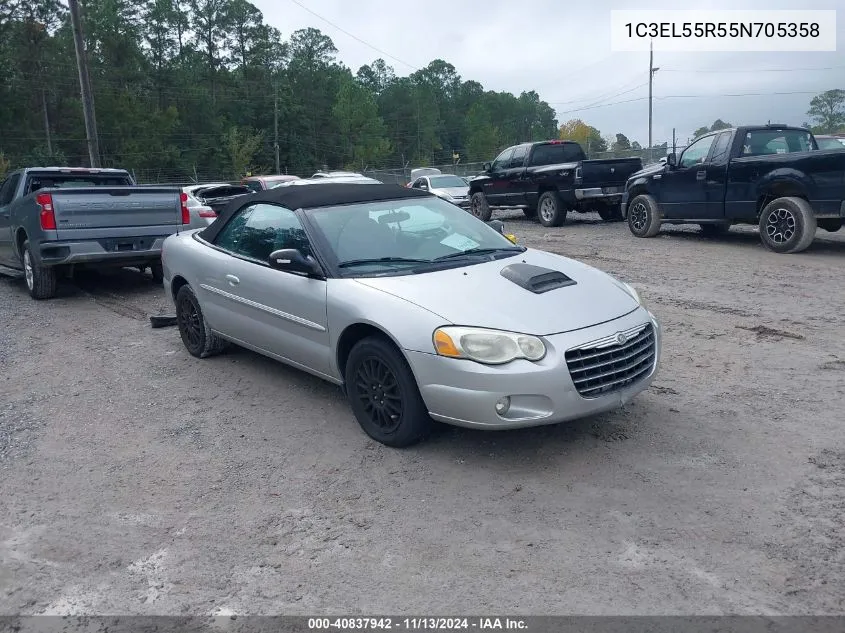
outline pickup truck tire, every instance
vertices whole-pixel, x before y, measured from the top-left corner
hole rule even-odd
[[[760,236],[764,246],[777,253],[795,253],[800,252],[808,248],[814,239],[817,227],[817,222],[810,203],[802,198],[794,197],[782,197],[774,200],[765,206],[761,214],[759,222]]]
[[[176,300],[176,311],[177,323],[182,341],[189,353],[197,358],[205,358],[220,353],[228,346],[228,342],[213,333],[206,322],[198,301],[190,286],[186,284],[181,287],[177,293]]]
[[[492,216],[492,211],[483,192],[475,192],[471,198],[470,211],[475,217],[485,222],[489,221]]]
[[[541,195],[538,201],[538,218],[540,223],[546,227],[557,227],[563,225],[565,222],[568,210],[564,205],[557,191],[547,191]]]
[[[643,194],[635,197],[631,202],[628,208],[627,219],[631,233],[637,237],[648,238],[654,237],[659,233],[662,222],[662,214],[658,204],[651,195]]]
[[[150,265],[150,269],[153,281],[157,284],[162,284],[164,279],[163,270],[163,266],[161,262],[156,262]]]
[[[601,219],[606,222],[618,222],[623,220],[622,212],[618,205],[616,206],[599,206],[596,210]]]
[[[27,288],[31,297],[37,300],[49,299],[55,296],[57,288],[57,272],[55,268],[42,266],[35,261],[31,254],[29,242],[28,240],[23,243],[21,256]]]

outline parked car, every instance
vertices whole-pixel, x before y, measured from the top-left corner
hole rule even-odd
[[[254,193],[252,189],[244,185],[220,184],[213,184],[192,188],[192,195],[197,198],[200,202],[212,208],[217,214],[233,199],[237,197]]]
[[[666,165],[653,165],[633,175],[628,181],[622,207],[632,233],[638,237],[654,237],[663,224],[698,224],[705,235],[714,236],[725,232],[734,224],[758,224],[762,243],[777,253],[796,253],[804,250],[812,243],[817,226],[829,231],[839,231],[845,217],[845,153],[838,150],[819,150],[817,142],[810,130],[775,124],[739,127],[703,135],[686,147],[679,157],[670,154]]]
[[[424,176],[428,176],[441,175],[442,173],[440,169],[436,168],[413,168],[410,172],[409,186],[415,182],[415,181]]]
[[[164,238],[191,223],[190,210],[184,205],[188,197],[178,187],[138,186],[126,170],[52,167],[32,167],[11,172],[0,186],[0,265],[23,271],[29,293],[34,299],[48,299],[55,295],[58,279],[78,266],[95,267],[118,266],[150,268],[155,281],[162,281],[161,254]]]
[[[190,215],[190,222],[187,228],[190,229],[197,228],[201,228],[208,225],[216,219],[217,215],[216,211],[211,207],[199,200],[186,190],[187,187],[182,189],[186,197],[183,204],[188,208]]]
[[[465,181],[457,176],[447,174],[445,175],[440,174],[436,175],[422,176],[413,181],[410,186],[417,189],[428,191],[445,200],[463,208],[470,208],[469,186]]]
[[[299,179],[299,176],[289,175],[266,175],[264,176],[249,176],[242,179],[241,184],[248,187],[254,192],[266,190],[272,188],[273,185],[280,183]]]
[[[407,446],[424,438],[434,421],[485,429],[503,429],[555,423],[618,408],[649,386],[657,370],[661,344],[660,327],[632,287],[590,266],[558,255],[514,245],[502,233],[501,222],[494,227],[427,192],[394,185],[359,186],[349,183],[281,187],[234,202],[209,228],[167,238],[163,254],[166,296],[175,304],[180,337],[189,353],[201,359],[222,351],[232,342],[341,386],[360,425],[371,438],[390,446]]]
[[[485,163],[485,172],[470,180],[471,212],[481,220],[489,220],[493,209],[520,207],[528,218],[538,218],[541,224],[549,227],[563,225],[569,211],[589,212],[596,211],[604,221],[622,220],[619,206],[627,177],[643,168],[641,158],[621,158],[588,160],[579,143],[563,140],[554,140],[542,142],[521,144],[507,148],[491,163]]]
[[[845,150],[845,138],[834,135],[816,135],[815,138],[819,149],[826,150],[828,149]]]

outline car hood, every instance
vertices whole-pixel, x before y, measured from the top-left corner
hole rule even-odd
[[[580,329],[622,317],[636,309],[639,304],[623,287],[621,283],[599,270],[573,260],[547,252],[529,249],[520,255],[490,262],[428,273],[397,276],[358,278],[356,282],[403,299],[439,315],[452,324],[491,328],[537,335],[549,335]],[[524,269],[524,264],[562,273],[573,282],[541,293],[530,290],[502,274],[514,273],[517,268],[516,276],[536,275],[545,271]]]

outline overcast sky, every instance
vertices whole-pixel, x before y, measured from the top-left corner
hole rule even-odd
[[[677,0],[634,3],[629,0],[594,0],[587,2],[556,0],[426,0],[417,4],[385,0],[298,0],[308,11],[292,0],[252,0],[263,11],[266,21],[280,30],[285,38],[298,28],[316,27],[331,37],[339,51],[338,59],[354,70],[381,56],[403,76],[439,57],[453,64],[462,78],[479,81],[487,89],[518,93],[533,89],[557,110],[560,122],[576,117],[599,129],[604,137],[620,131],[645,146],[648,139],[648,53],[611,52],[610,40],[610,9],[681,9],[688,5]],[[845,4],[842,0],[808,0],[803,9],[840,9],[837,19],[837,53],[655,53],[654,108],[654,142],[671,141],[673,126],[682,142],[697,128],[720,118],[736,125],[770,121],[802,125],[812,95],[845,85]],[[799,9],[802,3],[791,0],[733,0],[695,2],[696,9]],[[725,96],[748,93],[765,93],[761,96]],[[807,94],[771,95],[786,92]]]

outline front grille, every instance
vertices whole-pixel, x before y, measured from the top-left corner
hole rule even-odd
[[[654,365],[656,350],[655,334],[652,323],[634,327],[621,333],[625,338],[624,343],[619,343],[616,334],[566,352],[565,357],[573,382],[579,394],[584,397],[592,398],[623,389],[648,375]]]

